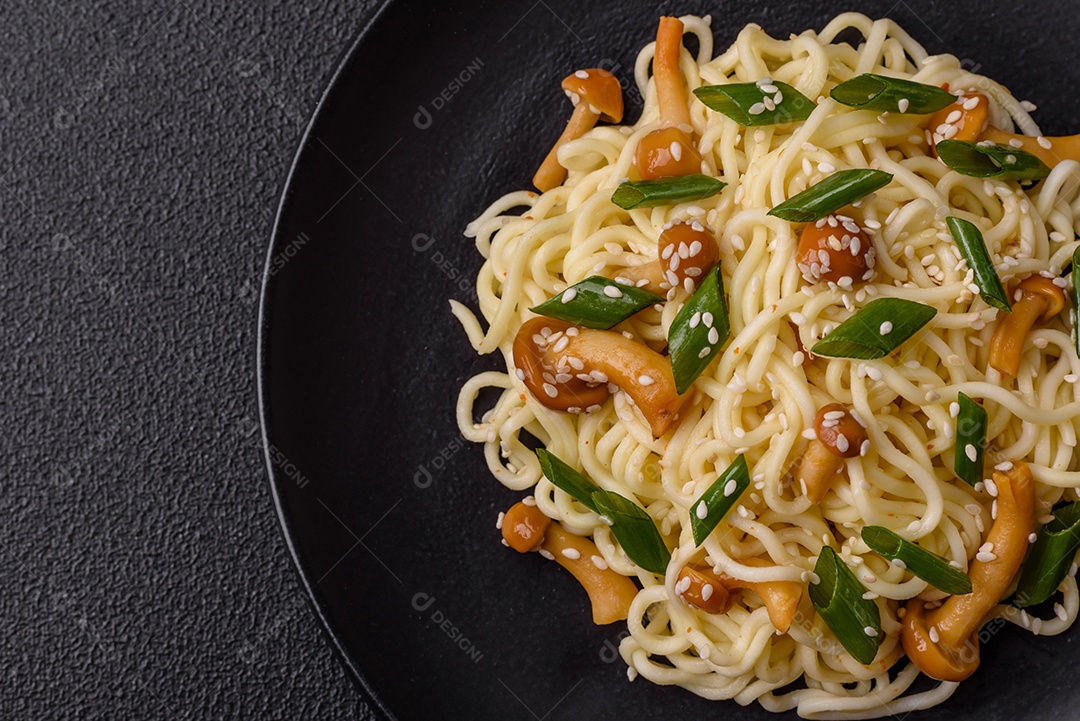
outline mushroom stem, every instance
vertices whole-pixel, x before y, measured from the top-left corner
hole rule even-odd
[[[614,272],[613,277],[627,280],[636,287],[643,288],[655,294],[663,296],[667,291],[660,286],[665,283],[664,270],[659,260],[654,260],[640,265],[626,267]],[[643,281],[646,283],[638,285]]]
[[[594,127],[600,115],[592,110],[587,102],[579,102],[574,108],[572,115],[564,130],[545,158],[533,177],[533,184],[542,192],[546,192],[562,184],[566,179],[567,171],[558,161],[558,151],[564,144],[580,137]]]
[[[793,581],[765,581],[755,582],[736,579],[724,573],[718,579],[729,591],[744,588],[755,592],[762,600],[773,626],[782,633],[786,633],[790,628],[802,597],[803,585]],[[737,560],[744,565],[761,568],[773,566],[773,562],[760,558],[746,558]]]
[[[1008,473],[995,472],[993,478],[997,491],[997,515],[985,542],[992,547],[993,560],[973,560],[969,570],[972,587],[972,593],[951,596],[938,609],[926,610],[923,601],[917,598],[907,601],[901,640],[905,651],[918,668],[933,678],[944,681],[961,681],[970,676],[979,665],[977,633],[989,612],[994,608],[1011,584],[1028,549],[1028,536],[1033,531],[1035,499],[1033,475],[1025,463],[1016,461]]]
[[[1064,307],[1064,292],[1049,279],[1039,276],[1031,276],[1020,283],[1021,298],[1013,304],[1011,313],[1000,315],[991,338],[989,353],[989,364],[1001,373],[1013,376],[1017,374],[1027,336],[1036,322],[1047,322]]]
[[[548,527],[542,548],[553,556],[556,562],[571,573],[587,592],[591,603],[594,624],[605,625],[628,618],[630,606],[639,590],[630,579],[607,568],[599,568],[592,559],[601,555],[593,542],[588,539],[568,532],[556,521]]]
[[[677,17],[661,17],[657,32],[653,65],[653,72],[661,118],[666,125],[690,125],[690,118],[687,101],[687,93],[680,67],[680,58],[684,25]]]
[[[804,495],[816,505],[821,502],[833,481],[844,466],[844,459],[830,451],[820,440],[816,439],[811,440],[804,454],[797,471],[795,478]]]
[[[583,363],[585,371],[600,371],[611,382],[627,393],[648,422],[654,436],[660,437],[670,428],[685,397],[677,393],[669,360],[643,344],[627,338],[618,332],[581,328],[576,336],[566,336],[569,340],[559,352],[552,351],[556,357],[575,358]]]

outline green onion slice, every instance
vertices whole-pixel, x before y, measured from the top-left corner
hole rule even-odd
[[[653,573],[663,575],[671,558],[670,552],[652,518],[642,507],[616,493],[608,491],[593,492],[592,501],[598,512],[612,522],[611,528],[612,532],[630,559],[643,568]]]
[[[615,191],[612,196],[612,202],[624,209],[629,209],[672,205],[704,199],[718,194],[728,183],[703,174],[691,174],[677,177],[635,181],[624,181]]]
[[[957,476],[973,487],[984,479],[984,453],[988,418],[986,410],[961,391],[958,395],[959,411],[956,422],[956,445],[954,451],[954,471]]]
[[[1011,304],[994,266],[982,234],[976,225],[966,220],[953,216],[947,216],[946,222],[951,233],[967,264],[974,272],[974,279],[980,290],[981,297],[990,305],[1011,314]]]
[[[696,545],[700,546],[734,505],[750,483],[750,476],[744,455],[740,454],[709,488],[694,502],[690,510],[691,525]]]
[[[1073,304],[1074,339],[1078,355],[1080,355],[1080,246],[1078,246],[1073,255],[1072,262],[1072,274],[1073,286],[1071,292],[1071,297]]]
[[[831,547],[824,546],[814,569],[820,582],[809,584],[809,595],[816,610],[846,650],[858,661],[864,665],[872,663],[882,640],[879,608],[874,602],[863,598],[865,590],[854,574]]]
[[[601,276],[592,276],[568,288],[561,293],[530,310],[541,315],[596,329],[608,329],[652,305],[663,302],[662,298],[646,290],[621,284]]]
[[[766,78],[753,83],[739,83],[698,87],[693,92],[706,106],[729,117],[741,126],[759,126],[781,124],[804,120],[809,117],[816,106],[813,102],[790,85]]]
[[[600,513],[593,499],[593,494],[601,490],[594,482],[545,449],[538,449],[536,453],[544,476],[554,485],[562,490],[594,512]]]
[[[816,343],[811,349],[812,353],[823,356],[867,360],[882,358],[900,346],[931,320],[937,313],[936,309],[922,303],[892,297],[873,300]]]
[[[908,80],[872,74],[862,74],[838,85],[830,92],[830,96],[842,104],[866,110],[895,112],[910,114],[927,114],[935,112],[955,102],[957,97],[939,87]]]
[[[1054,518],[1040,530],[1024,565],[1018,585],[1015,600],[1016,605],[1022,608],[1042,603],[1053,595],[1067,574],[1080,546],[1080,501],[1057,507],[1053,512]]]
[[[880,526],[866,526],[861,533],[862,538],[872,551],[891,561],[896,560],[902,561],[908,570],[921,579],[941,590],[954,595],[969,594],[972,590],[971,581],[961,570],[951,565],[942,557],[904,539],[890,529]]]
[[[701,282],[691,297],[680,310],[671,324],[668,337],[671,362],[677,393],[684,393],[711,362],[728,337],[730,330],[726,297],[718,262]]]
[[[802,223],[816,221],[846,206],[887,185],[894,176],[881,170],[867,169],[850,169],[836,172],[771,209],[768,214],[792,222]]]
[[[1003,180],[1036,181],[1046,177],[1051,171],[1038,157],[1010,146],[1001,146],[988,141],[979,143],[953,140],[942,140],[935,145],[939,157],[947,166],[961,174],[979,178],[994,178]]]

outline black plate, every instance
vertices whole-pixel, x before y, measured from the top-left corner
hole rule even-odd
[[[572,69],[602,64],[629,79],[638,48],[651,40],[659,14],[713,13],[717,46],[724,49],[746,22],[757,22],[775,36],[821,26],[850,2],[800,3],[781,8],[764,3],[590,3],[542,0],[534,4],[483,2],[455,8],[393,1],[355,43],[316,112],[286,186],[267,266],[260,338],[260,391],[273,490],[290,547],[318,614],[347,666],[378,706],[402,719],[489,719],[774,718],[758,707],[706,702],[681,689],[657,687],[641,680],[629,685],[615,649],[625,626],[594,627],[581,589],[558,566],[505,550],[494,527],[496,514],[518,497],[488,476],[480,448],[462,441],[452,414],[460,383],[477,371],[500,367],[497,357],[477,358],[448,309],[447,297],[473,304],[470,286],[482,260],[460,231],[492,200],[508,190],[528,187],[530,176],[569,112],[558,81]],[[863,3],[865,13],[894,17],[933,52],[952,52],[1044,107],[1038,115],[1047,133],[1075,131],[1080,109],[1070,58],[1080,24],[1070,9],[987,2],[961,12],[957,3]],[[929,721],[967,712],[980,719],[1023,719],[1036,703],[1041,719],[1075,718],[1080,689],[1073,680],[1075,634],[1038,639],[1009,627],[985,646],[983,668],[945,705],[916,717]],[[628,119],[636,118],[641,101],[629,92]]]

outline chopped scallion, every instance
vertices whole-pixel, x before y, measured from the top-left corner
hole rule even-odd
[[[692,174],[676,177],[634,181],[624,181],[615,191],[612,196],[612,202],[624,209],[630,209],[671,205],[705,199],[719,193],[728,183],[703,174]]]
[[[740,125],[748,127],[781,124],[804,120],[810,115],[816,106],[811,100],[789,85],[766,78],[755,83],[738,83],[697,87],[693,92],[708,107],[727,116]]]
[[[908,80],[872,74],[862,74],[838,85],[829,93],[832,98],[845,105],[862,109],[880,112],[885,111],[912,114],[927,114],[935,112],[955,102],[957,97],[939,87]]]
[[[1039,531],[1022,570],[1015,597],[1015,604],[1022,608],[1042,603],[1052,596],[1066,576],[1080,547],[1080,502],[1073,502],[1053,509],[1053,519]]]
[[[544,476],[554,485],[559,488],[594,512],[600,513],[593,500],[593,494],[601,490],[594,482],[545,449],[537,449],[536,454]]]
[[[812,353],[823,356],[870,360],[884,357],[900,346],[931,320],[938,312],[932,307],[918,302],[889,297],[873,300],[818,341],[811,349]],[[888,333],[881,332],[887,328]]]
[[[690,510],[690,518],[695,542],[699,547],[728,512],[732,508],[749,485],[750,481],[749,471],[744,455],[740,454],[708,489],[695,501]]]
[[[882,639],[879,609],[873,601],[863,598],[865,590],[851,570],[831,547],[824,546],[814,569],[818,582],[809,584],[809,595],[816,610],[846,650],[861,664],[868,665],[873,662]]]
[[[971,581],[961,570],[951,565],[942,557],[906,540],[891,530],[881,526],[866,526],[861,533],[862,539],[872,550],[888,560],[901,560],[908,570],[921,579],[947,593],[959,595],[971,593],[972,589]]]
[[[718,263],[701,282],[695,292],[680,310],[670,326],[668,340],[672,369],[677,391],[680,395],[690,388],[697,378],[717,355],[729,335],[730,327],[720,264]]]
[[[664,300],[647,290],[621,284],[601,276],[592,276],[568,288],[554,297],[529,310],[541,315],[596,329],[608,329],[648,307]]]
[[[1011,305],[997,273],[981,232],[977,226],[969,221],[953,216],[948,216],[945,221],[963,257],[974,273],[974,281],[979,288],[981,297],[989,304],[1005,312],[1011,312]]]
[[[1003,180],[1036,181],[1046,177],[1051,171],[1038,157],[1016,148],[998,145],[988,141],[977,143],[954,140],[941,140],[936,145],[936,150],[940,159],[950,168],[963,175],[980,178],[994,178]]]
[[[630,559],[646,570],[663,576],[671,557],[670,552],[652,518],[642,507],[616,493],[608,491],[598,491],[592,494],[592,501],[601,515],[611,521],[611,530]]]
[[[802,223],[816,221],[846,206],[887,185],[893,178],[892,174],[879,170],[862,168],[837,171],[822,180],[771,209],[768,214],[793,222]]]
[[[986,443],[987,419],[987,411],[961,391],[958,395],[959,412],[956,421],[954,459],[954,471],[957,476],[973,487],[984,479],[984,451]]]

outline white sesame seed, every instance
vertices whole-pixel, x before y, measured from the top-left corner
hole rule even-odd
[[[702,584],[701,593],[701,597],[703,601],[708,601],[711,597],[713,595],[714,589],[712,585],[708,583]]]
[[[712,348],[708,346],[701,349],[698,353],[698,358],[704,358],[712,352]]]
[[[689,588],[691,584],[691,580],[690,576],[683,576],[675,585],[675,590],[677,594],[681,595],[685,593]]]
[[[552,384],[548,383],[544,383],[542,387],[544,391],[549,397],[554,398],[558,396],[558,391]]]
[[[567,558],[571,560],[578,560],[580,557],[580,553],[578,550],[571,548],[567,548],[562,550],[562,555]]]
[[[870,626],[866,626],[863,630],[865,634],[869,637],[877,637],[879,633],[877,630]]]
[[[555,560],[555,556],[549,551],[545,549],[541,548],[538,553],[544,558],[548,560]]]
[[[605,295],[612,298],[619,298],[623,297],[622,291],[618,288],[614,286],[605,286],[604,291]]]
[[[670,144],[669,149],[670,153],[676,162],[680,161],[682,156],[682,146],[678,141],[674,141]]]
[[[893,329],[893,324],[889,321],[885,321],[880,324],[879,331],[880,335],[888,335]]]
[[[1028,542],[1031,543],[1035,543],[1037,539],[1037,534],[1033,532],[1028,535]]]
[[[848,440],[846,436],[842,433],[837,435],[836,440],[836,447],[841,453],[845,453],[849,449],[850,445]]]
[[[735,479],[731,479],[724,485],[724,496],[729,497],[734,494],[737,489],[737,483]]]
[[[865,439],[862,443],[860,447],[860,456],[866,456],[871,446],[869,439]]]
[[[900,113],[906,113],[909,107],[909,100],[906,98],[901,98],[898,102],[897,106]]]
[[[577,295],[577,288],[569,288],[564,292],[560,301],[564,304],[568,303],[573,300]]]
[[[977,450],[973,444],[967,444],[964,450],[965,454],[970,461],[975,462],[977,458]]]
[[[697,506],[695,512],[696,517],[702,520],[706,518],[708,514],[708,508],[705,501],[701,501]]]
[[[701,319],[706,327],[712,327],[714,322],[714,318],[711,312],[706,311],[702,314]]]
[[[637,378],[639,384],[643,386],[648,386],[652,385],[655,381],[651,376],[647,375],[642,375]]]
[[[936,626],[932,625],[929,630],[929,636],[932,643],[938,643],[940,640],[940,636]]]
[[[714,345],[719,342],[719,334],[717,329],[714,327],[709,329],[708,338],[709,343],[714,344]]]
[[[597,555],[593,555],[590,559],[594,566],[600,570],[605,570],[608,568],[608,564],[606,562],[601,556]]]

